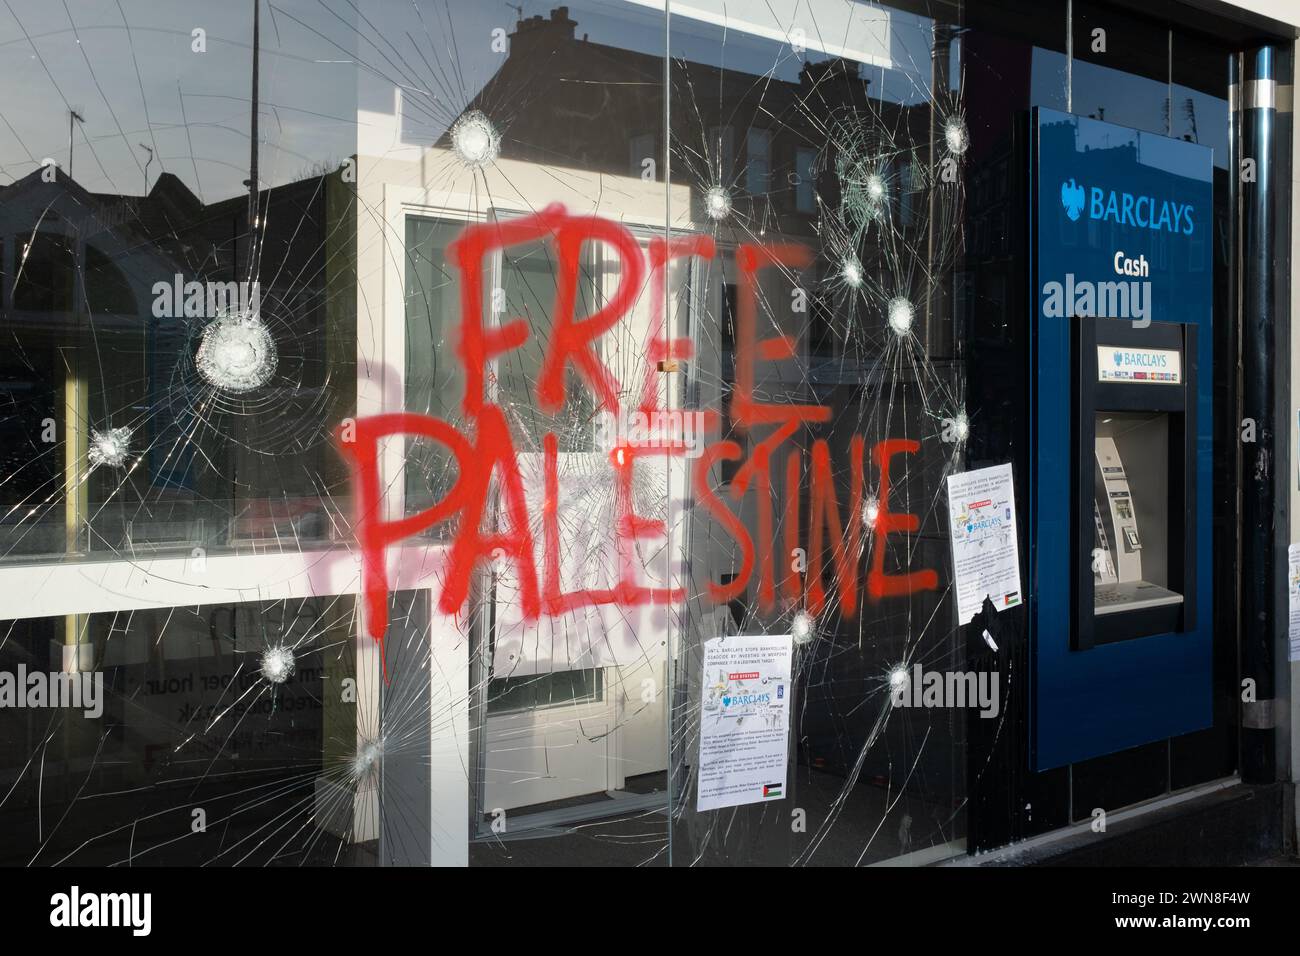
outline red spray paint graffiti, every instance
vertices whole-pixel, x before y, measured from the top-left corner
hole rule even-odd
[[[443,522],[456,521],[438,608],[449,615],[462,610],[478,563],[501,555],[515,566],[521,612],[526,621],[593,605],[675,604],[687,599],[685,588],[650,588],[637,580],[636,542],[666,538],[665,522],[636,514],[632,492],[636,460],[645,449],[622,443],[610,453],[619,573],[615,587],[562,592],[559,570],[557,439],[549,432],[543,439],[542,569],[540,587],[526,499],[515,451],[503,409],[484,400],[484,382],[491,361],[528,342],[529,326],[518,317],[487,328],[483,324],[482,270],[492,251],[545,240],[555,244],[559,271],[553,319],[535,392],[538,409],[555,413],[563,403],[565,374],[571,364],[604,410],[616,412],[620,384],[592,346],[630,312],[649,273],[651,317],[640,411],[657,411],[656,373],[662,364],[693,358],[693,342],[664,335],[663,296],[667,265],[678,258],[714,258],[714,241],[703,236],[651,241],[645,258],[634,236],[616,221],[569,214],[556,204],[526,218],[468,226],[448,250],[461,278],[461,318],[457,352],[466,372],[462,409],[474,432],[468,436],[439,418],[410,412],[359,418],[350,434],[340,433],[340,450],[353,466],[367,631],[382,646],[388,623],[389,582],[385,558],[390,546]],[[727,492],[735,501],[752,492],[758,509],[757,546],[747,527],[707,483],[710,470],[718,461],[740,461],[744,455],[737,441],[715,440],[694,462],[696,496],[740,550],[740,570],[728,584],[708,582],[709,597],[721,603],[742,594],[758,566],[758,601],[765,610],[775,606],[777,587],[771,465],[778,449],[804,425],[830,422],[829,406],[764,403],[755,399],[755,364],[793,359],[796,345],[789,336],[757,339],[758,275],[766,267],[805,268],[812,254],[801,245],[740,245],[735,254],[739,275],[735,380],[729,416],[737,430],[772,427],[739,466]],[[832,476],[830,447],[822,438],[811,447],[807,579],[783,564],[780,587],[785,601],[796,603],[805,595],[809,611],[820,614],[828,601],[822,570],[829,545],[835,587],[845,617],[856,614],[862,549],[865,443],[857,434],[849,441],[850,491],[847,512],[840,513]],[[398,436],[422,438],[441,444],[456,462],[457,481],[441,500],[415,515],[386,518],[379,457],[381,441]],[[890,534],[917,532],[919,516],[889,510],[891,458],[921,449],[915,440],[891,439],[875,444],[871,455],[879,474],[879,507],[874,523],[874,553],[865,591],[872,600],[937,588],[938,576],[932,569],[886,575],[884,547]],[[599,242],[614,250],[620,261],[618,288],[603,307],[583,319],[576,318],[576,288],[585,244]],[[802,452],[793,448],[786,458],[787,499],[782,506],[785,554],[797,548]],[[505,530],[484,533],[484,513],[492,487],[499,489]],[[660,444],[655,453],[684,454],[686,447]],[[716,430],[719,416],[710,413],[705,427]]]

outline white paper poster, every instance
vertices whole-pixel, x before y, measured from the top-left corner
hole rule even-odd
[[[762,635],[712,638],[704,646],[697,798],[698,812],[783,798],[786,792],[793,640],[790,635],[777,636]]]
[[[955,590],[960,624],[967,624],[980,611],[985,597],[989,597],[999,611],[1022,604],[1012,466],[1008,463],[948,476],[947,485]]]
[[[1300,544],[1291,544],[1288,549],[1288,576],[1289,644],[1288,660],[1292,662],[1300,661]]]

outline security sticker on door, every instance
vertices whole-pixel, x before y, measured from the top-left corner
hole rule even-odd
[[[784,798],[786,794],[793,640],[791,635],[713,637],[704,644],[697,797],[697,812]]]

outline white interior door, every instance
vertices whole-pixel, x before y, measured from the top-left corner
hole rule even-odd
[[[632,777],[651,790],[668,765],[664,709],[667,699],[667,617],[663,609],[588,607],[533,623],[520,620],[512,568],[502,566],[494,574],[494,639],[484,735],[484,812],[542,806],[583,796],[599,799],[620,794]],[[502,258],[498,273],[506,310],[535,323],[529,346],[501,359],[498,400],[524,436],[518,457],[533,526],[537,568],[543,567],[544,456],[539,452],[541,430],[551,430],[559,437],[557,517],[561,584],[564,591],[613,588],[620,572],[614,539],[615,477],[607,449],[596,446],[595,399],[576,377],[570,380],[570,399],[557,415],[540,420],[530,390],[540,369],[540,349],[546,338],[555,280],[551,255],[541,247]],[[634,408],[645,377],[645,340],[650,328],[648,295],[644,293],[634,308],[601,342],[602,357],[624,388],[621,402]],[[579,308],[595,309],[612,294],[619,280],[617,263],[604,258],[600,249],[591,249],[580,281]],[[638,463],[639,512],[666,504],[672,469],[663,459]],[[648,561],[666,581],[670,543],[665,541]]]

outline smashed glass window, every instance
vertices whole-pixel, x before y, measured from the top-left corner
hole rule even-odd
[[[27,92],[0,107],[0,587],[4,593],[0,670],[45,678],[46,695],[0,709],[0,804],[5,862],[47,864],[859,864],[942,860],[967,850],[969,796],[992,738],[1020,732],[1003,710],[1023,675],[974,689],[966,707],[932,706],[920,690],[926,678],[1006,665],[956,624],[945,480],[1017,453],[1023,409],[973,403],[969,371],[1010,382],[1016,366],[1013,112],[1057,95],[1056,54],[1024,35],[971,25],[960,2],[572,0],[567,6],[422,0],[406,3],[12,3],[0,22],[3,87]],[[1218,114],[1191,89],[1180,127]],[[76,687],[80,706],[52,706]]]

